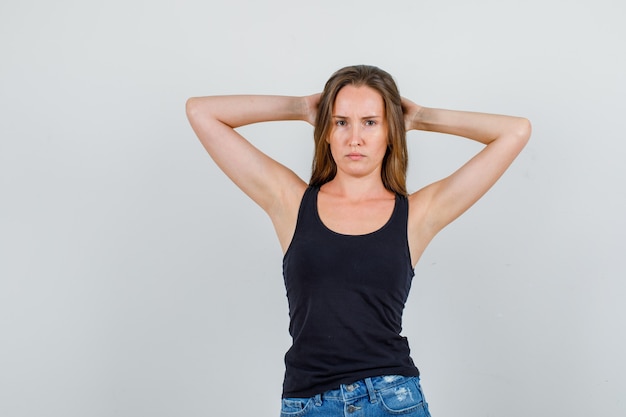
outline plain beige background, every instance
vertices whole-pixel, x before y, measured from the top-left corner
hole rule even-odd
[[[284,353],[289,346],[287,308],[281,274],[281,252],[268,218],[216,169],[191,131],[184,114],[185,99],[192,95],[249,93],[303,95],[319,91],[334,69],[357,63],[375,64],[394,74],[403,94],[422,105],[522,115],[532,119],[534,132],[528,147],[489,194],[433,241],[418,266],[405,316],[405,328],[433,416],[626,416],[626,367],[624,235],[626,207],[623,122],[626,109],[625,5],[618,1],[320,1],[42,1],[3,0],[0,4],[0,415],[8,417],[278,416]],[[409,186],[412,191],[451,172],[478,149],[462,139],[411,132]],[[256,145],[308,179],[312,147],[312,127],[291,121],[241,128]]]

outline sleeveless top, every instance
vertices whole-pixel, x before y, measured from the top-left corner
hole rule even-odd
[[[402,316],[414,273],[411,263],[407,237],[408,201],[404,196],[396,195],[393,213],[385,225],[376,231],[362,235],[345,235],[332,231],[323,224],[317,210],[318,187],[310,187],[305,191],[299,210],[295,232],[289,247],[283,259],[283,274],[288,301],[290,321],[289,330],[293,342],[285,357],[286,372],[283,387],[283,397],[310,397],[366,377],[395,374],[407,376],[420,376],[412,360],[407,340],[401,336]]]

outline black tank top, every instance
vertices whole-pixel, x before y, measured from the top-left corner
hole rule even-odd
[[[304,194],[299,211],[295,233],[283,260],[283,273],[289,306],[290,322],[289,331],[294,343],[285,356],[286,371],[283,387],[283,397],[309,397],[367,377],[394,374],[419,377],[419,372],[412,361],[407,340],[401,336],[402,314],[414,273],[411,263],[407,237],[408,199],[397,194],[393,212],[387,223],[377,231],[363,235],[343,235],[330,230],[322,223],[317,210],[318,187],[309,187]]]

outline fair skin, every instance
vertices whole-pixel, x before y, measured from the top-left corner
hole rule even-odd
[[[251,123],[280,120],[301,120],[314,124],[319,94],[303,97],[263,96],[223,96],[192,98],[187,101],[187,114],[194,131],[209,154],[230,179],[234,182],[268,214],[275,228],[283,253],[288,248],[294,233],[299,205],[308,184],[288,168],[264,154],[239,134],[235,129]],[[449,176],[409,195],[409,216],[408,235],[411,258],[414,267],[430,241],[442,229],[473,205],[500,177],[527,143],[531,130],[528,120],[518,117],[428,108],[403,99],[406,129],[432,131],[460,136],[485,144],[484,148],[469,161]],[[318,211],[325,226],[339,233],[357,235],[375,231],[387,222],[394,208],[394,195],[383,186],[380,173],[387,140],[387,125],[382,97],[370,87],[349,85],[340,90],[333,107],[333,127],[328,141],[337,167],[336,177],[321,187],[318,199]]]

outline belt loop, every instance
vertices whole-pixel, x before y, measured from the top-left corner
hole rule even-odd
[[[365,382],[367,389],[369,397],[370,403],[375,403],[377,402],[376,398],[376,394],[373,386],[371,378],[367,377],[369,378],[365,378]]]
[[[321,394],[316,394],[314,398],[314,402],[316,406],[320,406],[322,405],[322,401]]]

